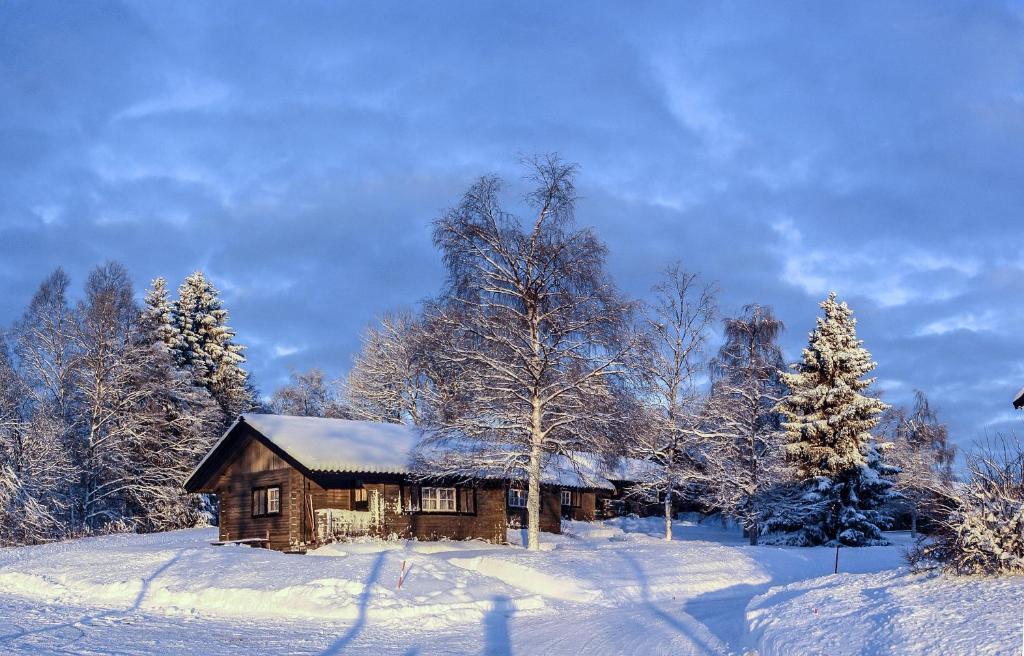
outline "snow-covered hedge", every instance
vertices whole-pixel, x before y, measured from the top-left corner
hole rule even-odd
[[[949,573],[968,575],[996,575],[1024,573],[1024,454],[1019,447],[1002,443],[998,449],[988,448],[969,459],[969,479],[965,484],[952,490],[942,503],[946,512],[935,533],[910,552],[911,563],[919,568],[940,566]]]

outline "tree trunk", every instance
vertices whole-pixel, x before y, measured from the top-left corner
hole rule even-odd
[[[749,535],[749,544],[752,546],[757,546],[759,543],[759,526],[758,521],[754,519],[751,526],[748,531]]]
[[[918,512],[917,507],[913,506],[911,510],[911,535],[912,539],[916,540],[917,538]]]
[[[535,399],[533,405],[531,433],[532,433],[528,479],[527,518],[528,524],[528,550],[539,550],[540,513],[541,501],[541,460],[542,454],[541,445],[542,441],[541,418],[539,399]]]
[[[664,504],[664,511],[665,533],[664,539],[667,541],[671,541],[673,536],[672,521],[672,502],[673,490],[670,482],[667,489]]]

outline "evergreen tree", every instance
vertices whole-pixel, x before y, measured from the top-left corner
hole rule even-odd
[[[856,320],[847,304],[838,302],[833,291],[821,305],[825,315],[819,318],[794,372],[781,375],[790,393],[779,405],[788,439],[787,450],[807,511],[797,526],[773,526],[796,530],[792,540],[799,544],[839,543],[851,546],[884,543],[879,529],[889,520],[878,510],[890,495],[891,483],[880,474],[885,473],[872,433],[887,405],[866,393],[875,379],[866,376],[877,366],[856,335]]]
[[[207,389],[220,405],[228,420],[252,406],[254,400],[247,373],[241,366],[245,359],[242,354],[244,347],[234,342],[234,331],[227,325],[228,315],[222,304],[217,291],[200,270],[185,278],[179,289],[179,297],[173,307],[173,326],[177,333],[172,348],[176,365],[190,372],[195,382]]]
[[[130,510],[137,530],[168,530],[193,526],[216,515],[215,502],[207,495],[188,495],[181,487],[181,482],[209,449],[215,440],[224,420],[223,412],[206,388],[194,383],[190,372],[177,367],[173,355],[180,338],[164,278],[157,277],[145,297],[145,305],[140,316],[140,327],[136,339],[144,350],[137,384],[150,390],[141,409],[145,414],[146,430],[133,455],[136,476],[143,484],[130,488]]]
[[[169,297],[166,285],[166,280],[162,277],[157,277],[152,281],[151,286],[144,297],[144,307],[141,315],[140,330],[144,341],[151,344],[161,343],[169,350],[178,342],[179,336],[174,321],[173,309]]]

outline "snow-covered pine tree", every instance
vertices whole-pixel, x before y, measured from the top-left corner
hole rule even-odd
[[[224,420],[222,410],[206,388],[195,384],[190,372],[177,367],[172,356],[172,348],[178,342],[173,313],[163,278],[156,278],[146,296],[137,331],[133,335],[138,351],[139,366],[135,385],[147,391],[137,410],[144,434],[135,446],[133,474],[138,484],[128,487],[129,510],[134,528],[143,531],[169,530],[194,526],[216,515],[216,509],[211,499],[203,495],[184,494],[181,484],[216,439]]]
[[[784,394],[779,375],[783,365],[782,354],[777,339],[783,326],[769,307],[753,304],[744,307],[741,316],[725,319],[725,341],[711,365],[712,385],[707,411],[710,434],[705,447],[705,475],[717,507],[740,523],[753,545],[758,544],[762,517],[766,514],[767,496],[787,474],[785,466],[785,434],[781,429],[781,417],[775,407]]]
[[[166,280],[162,277],[157,277],[152,282],[144,297],[144,305],[140,320],[140,331],[145,337],[145,341],[155,344],[162,343],[168,351],[177,344],[179,336],[175,326],[173,310],[166,284]]]
[[[662,504],[665,540],[672,540],[673,501],[700,475],[694,464],[694,455],[701,446],[695,429],[699,421],[699,396],[695,380],[705,367],[704,350],[710,328],[717,311],[715,284],[701,284],[697,274],[684,271],[677,263],[666,270],[663,279],[654,289],[654,300],[646,309],[647,337],[643,353],[640,377],[643,381],[641,397],[648,401],[641,425],[631,428],[627,455],[648,463],[629,493],[647,501]]]
[[[172,349],[177,366],[191,372],[196,383],[206,388],[220,405],[228,421],[252,406],[255,402],[246,371],[242,368],[244,347],[234,341],[235,333],[227,324],[228,314],[219,297],[217,290],[201,271],[196,271],[185,279],[178,291],[178,298],[173,305],[173,322],[177,337]]]
[[[856,320],[845,302],[839,303],[833,291],[821,305],[825,315],[817,319],[800,363],[793,366],[795,372],[781,374],[789,393],[778,406],[785,419],[783,424],[788,436],[787,453],[808,511],[797,526],[784,526],[778,519],[769,521],[770,530],[790,530],[793,543],[810,545],[836,542],[850,546],[886,543],[879,530],[889,520],[879,509],[891,495],[891,482],[884,477],[875,441],[872,432],[888,405],[866,393],[875,380],[867,375],[877,366],[856,335]]]

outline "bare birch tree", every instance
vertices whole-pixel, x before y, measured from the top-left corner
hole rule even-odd
[[[882,420],[892,446],[887,455],[900,470],[894,477],[895,488],[909,505],[911,514],[911,536],[916,539],[920,512],[933,500],[944,496],[944,490],[953,484],[954,478],[952,468],[956,455],[955,447],[948,443],[948,428],[939,421],[936,412],[923,392],[915,389],[913,406],[909,411],[904,408],[892,408]]]
[[[71,280],[62,269],[57,269],[42,282],[21,319],[15,325],[11,335],[18,371],[19,388],[26,396],[21,426],[9,434],[11,449],[9,453],[11,467],[17,476],[19,508],[33,510],[25,516],[37,518],[27,524],[21,538],[28,543],[67,535],[67,527],[76,523],[74,498],[81,472],[80,464],[72,457],[80,422],[79,418],[80,398],[77,391],[79,356],[75,341],[75,317],[66,297]]]
[[[345,397],[353,418],[371,421],[420,425],[424,419],[425,388],[429,385],[424,325],[410,310],[384,314],[377,325],[367,327],[363,334],[361,350],[356,356],[345,385]]]
[[[337,384],[328,380],[324,372],[316,367],[305,372],[291,371],[289,382],[275,390],[271,402],[271,409],[278,414],[313,417],[326,417],[345,418],[349,416],[349,412],[337,393]]]
[[[645,310],[646,336],[641,376],[644,381],[649,420],[631,430],[628,456],[649,462],[630,493],[663,504],[665,540],[672,540],[672,517],[673,501],[687,485],[697,479],[698,469],[694,456],[699,446],[698,428],[700,395],[696,380],[707,365],[703,358],[711,326],[717,312],[717,287],[712,283],[702,283],[698,275],[684,270],[677,264],[665,270],[663,279],[654,289],[654,299]]]
[[[781,417],[774,408],[785,393],[779,375],[784,363],[777,339],[783,326],[769,307],[753,304],[744,307],[742,315],[724,320],[725,342],[712,362],[712,388],[708,406],[710,424],[713,428],[706,452],[707,477],[717,505],[740,522],[752,545],[757,545],[761,530],[760,521],[764,511],[760,504],[764,495],[784,478],[786,434],[781,430]]]
[[[532,216],[527,222],[503,208],[499,198],[502,184],[497,177],[484,177],[470,188],[459,205],[434,222],[434,242],[443,255],[448,274],[446,291],[437,306],[436,329],[445,334],[445,349],[434,354],[454,371],[461,401],[435,415],[423,445],[444,454],[445,473],[473,475],[481,465],[527,481],[528,549],[538,549],[542,470],[551,454],[600,449],[608,433],[600,428],[612,406],[614,378],[623,373],[624,363],[634,344],[624,333],[633,306],[622,299],[603,269],[606,249],[590,229],[575,229],[575,167],[551,156],[531,161],[533,190],[525,197]]]

